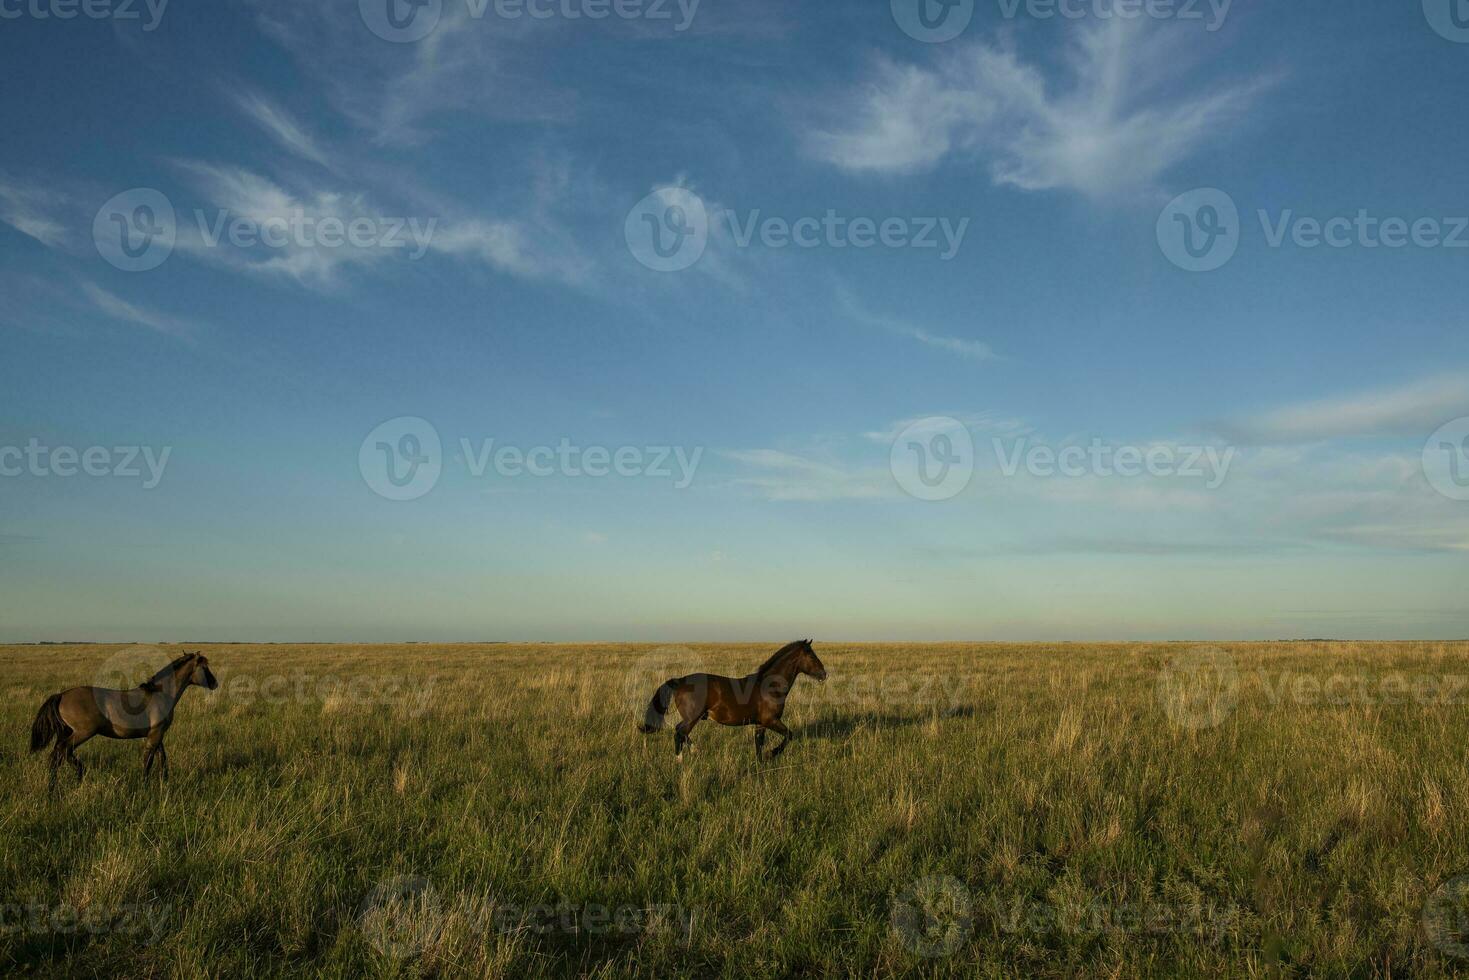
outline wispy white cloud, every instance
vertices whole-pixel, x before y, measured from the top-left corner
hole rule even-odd
[[[988,360],[994,358],[995,354],[989,346],[983,342],[941,335],[932,334],[922,328],[914,327],[911,332],[912,338],[926,345],[934,347],[974,360]]]
[[[890,447],[900,433],[914,431],[913,427],[924,418],[897,420],[879,429],[816,444],[808,443],[795,449],[762,448],[724,451],[718,454],[743,469],[732,483],[768,500],[807,502],[904,499],[889,465]],[[950,413],[942,417],[956,419],[973,433],[1021,433],[1029,430],[1025,423],[991,412],[975,413]]]
[[[847,287],[838,284],[837,291],[838,306],[846,316],[863,325],[915,340],[922,344],[943,350],[969,360],[984,361],[993,359],[997,356],[990,346],[982,341],[936,333],[901,319],[878,315],[866,308]]]
[[[1469,512],[1431,489],[1424,477],[1418,453],[1351,452],[1323,443],[1307,447],[1268,446],[1239,449],[1223,483],[1212,490],[1196,481],[1146,476],[1127,478],[1086,476],[1078,479],[1042,478],[1020,471],[1014,478],[1000,479],[994,472],[976,474],[986,505],[1012,513],[1030,507],[1041,516],[1048,531],[1085,536],[1104,526],[1112,538],[1129,531],[1139,541],[1155,541],[1160,528],[1172,528],[1195,552],[1211,546],[1219,556],[1236,553],[1242,540],[1253,550],[1321,550],[1352,548],[1380,551],[1461,551],[1469,549]],[[976,449],[982,458],[987,448],[977,441]]]
[[[265,177],[241,167],[179,160],[179,166],[213,207],[204,214],[203,226],[186,221],[180,223],[177,247],[185,254],[229,268],[269,277],[282,277],[316,288],[333,287],[344,268],[375,262],[394,254],[386,249],[354,247],[345,243],[334,248],[302,243],[289,235],[280,245],[237,248],[227,239],[229,223],[240,221],[289,227],[294,223],[315,227],[328,216],[347,223],[360,217],[378,221],[382,214],[360,195],[348,195],[326,189],[308,188],[293,193]]]
[[[501,221],[466,221],[447,230],[439,236],[438,248],[450,254],[476,256],[493,266],[532,276],[538,272],[538,265],[527,253],[527,244],[522,230],[514,223]]]
[[[1011,438],[1022,436],[1032,431],[1032,426],[1023,420],[994,411],[976,412],[937,412],[930,415],[899,419],[882,428],[863,433],[863,437],[870,442],[891,445],[902,433],[909,432],[922,439],[923,430],[912,433],[914,426],[928,419],[952,419],[959,422],[974,435],[987,435],[992,437]],[[940,425],[934,432],[944,431],[945,427]]]
[[[529,279],[549,279],[572,283],[584,283],[591,274],[592,265],[568,244],[563,245],[556,230],[547,226],[537,226],[525,222],[469,218],[448,223],[436,231],[431,246],[434,251],[453,256],[476,258],[493,269]]]
[[[466,3],[445,3],[436,29],[421,41],[411,45],[384,44],[363,27],[356,4],[319,2],[279,3],[252,0],[262,30],[293,55],[303,70],[318,79],[333,107],[380,146],[412,146],[430,141],[436,133],[435,120],[460,112],[489,118],[544,121],[569,118],[576,104],[576,94],[537,72],[532,50],[521,42],[544,25],[525,16],[517,22],[493,16],[493,6],[483,18],[473,18]]]
[[[940,54],[931,68],[881,61],[859,91],[839,106],[841,122],[816,130],[806,144],[813,156],[849,171],[903,173],[927,170],[948,157],[962,155],[986,161],[993,182],[1032,191],[1062,189],[1101,199],[1150,191],[1165,172],[1232,128],[1274,79],[1268,76],[1197,85],[1198,95],[1178,95],[1193,58],[1178,36],[1161,27],[1115,19],[1077,28],[1074,43],[1062,54],[1062,79],[1051,79],[1043,69],[1028,63],[1011,47],[981,42]]]
[[[1451,418],[1469,414],[1469,373],[1461,372],[1435,376],[1406,384],[1286,406],[1242,419],[1217,423],[1215,428],[1235,441],[1254,444],[1304,443],[1341,438],[1395,436],[1425,437]]]
[[[1021,466],[1008,474],[1004,461],[1018,446],[1060,448],[1086,441],[1048,440],[1023,421],[998,412],[952,414],[972,433],[975,452],[971,487],[944,505],[955,518],[954,527],[986,526],[994,537],[984,545],[1013,553],[1046,554],[1065,541],[1066,549],[1159,557],[1351,549],[1372,551],[1469,552],[1469,511],[1435,492],[1425,480],[1418,452],[1357,452],[1329,445],[1234,447],[1211,443],[1193,465],[1205,473],[1165,475],[1144,472],[1124,477],[1112,472],[1043,475]],[[888,466],[892,442],[919,419],[900,419],[855,439],[808,441],[795,448],[764,448],[720,453],[737,471],[731,485],[771,502],[906,501]],[[1197,444],[1159,438],[1133,443],[1142,459],[1157,447],[1182,466],[1193,458]]]
[[[357,3],[328,0],[247,0],[264,32],[293,55],[304,71],[319,79],[335,108],[381,145],[410,146],[432,141],[441,122],[465,114],[504,120],[550,122],[571,120],[588,105],[606,104],[607,94],[564,85],[560,72],[548,71],[552,50],[595,32],[637,44],[737,37],[774,41],[796,30],[789,5],[778,0],[744,0],[738,5],[674,2],[643,5],[658,16],[582,18],[532,16],[520,7],[520,16],[499,16],[500,4],[480,2],[444,2],[436,28],[412,46],[383,43],[363,27]],[[644,76],[661,84],[667,72],[661,55],[651,54],[619,66],[623,78]]]
[[[83,293],[98,310],[115,320],[139,326],[179,339],[191,339],[192,331],[189,325],[183,320],[135,305],[90,282],[82,282],[80,285]]]
[[[885,59],[878,61],[874,77],[864,83],[862,94],[848,101],[847,109],[856,113],[852,122],[840,128],[819,130],[810,137],[808,147],[818,158],[852,171],[909,172],[930,168],[945,156],[971,131],[992,122],[999,109],[994,100],[983,93],[958,89],[941,73],[913,66],[901,66]]]
[[[1270,446],[1244,451],[1232,474],[1230,491],[1216,502],[1238,517],[1245,515],[1278,537],[1385,550],[1424,551],[1469,551],[1469,515],[1460,504],[1436,493],[1426,482],[1417,445],[1409,452],[1365,452],[1344,450],[1326,442],[1308,446]]]
[[[744,467],[745,472],[734,480],[735,485],[749,489],[766,499],[774,501],[814,502],[844,500],[868,500],[895,496],[897,492],[892,476],[885,468],[855,466],[833,459],[822,459],[775,449],[764,448],[748,450],[725,450],[719,455]]]
[[[750,288],[750,275],[760,257],[759,250],[741,249],[736,239],[729,215],[733,210],[709,194],[698,189],[688,174],[679,172],[672,180],[649,188],[651,194],[659,203],[659,210],[665,212],[672,208],[683,208],[689,205],[690,198],[698,203],[704,211],[706,233],[703,253],[688,271],[692,275],[686,278],[706,277],[732,290],[746,293]],[[667,286],[677,285],[680,277],[668,277]]]
[[[312,135],[293,117],[281,107],[257,91],[245,91],[235,95],[234,100],[239,108],[282,146],[301,157],[325,167],[330,167],[327,155]]]
[[[439,199],[442,214],[396,214],[364,190],[344,191],[297,178],[292,189],[240,166],[178,160],[177,164],[211,206],[200,221],[180,223],[178,249],[193,257],[250,274],[287,279],[312,288],[339,288],[347,271],[393,258],[417,258],[429,252],[474,260],[498,272],[524,278],[579,282],[588,274],[589,267],[571,243],[565,242],[553,222],[534,220],[486,219]],[[229,239],[229,228],[242,219],[254,227],[305,228],[306,234],[278,233],[274,242],[236,248]],[[366,221],[373,231],[365,245],[341,239],[330,245],[318,231],[328,218],[345,227]]]
[[[70,202],[68,196],[56,190],[22,183],[0,173],[0,220],[26,235],[51,248],[63,248],[68,237],[66,228],[56,214]]]

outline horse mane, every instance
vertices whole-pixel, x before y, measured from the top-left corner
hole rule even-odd
[[[787,644],[778,650],[760,666],[756,672],[757,676],[762,676],[780,664],[786,659],[802,649],[810,646],[810,640],[798,640]]]
[[[196,653],[186,653],[176,658],[169,664],[160,670],[140,687],[146,691],[155,692],[160,689],[161,683],[164,678],[173,674],[186,662],[197,657],[200,654]]]

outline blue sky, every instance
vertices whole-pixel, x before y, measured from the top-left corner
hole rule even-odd
[[[498,5],[442,0],[418,11],[400,0],[133,4],[116,16],[60,18],[65,0],[0,1],[0,640],[95,639],[1100,639],[1469,636],[1469,350],[1469,177],[1463,107],[1469,40],[1444,4],[1156,4],[1164,16],[1108,17],[1109,4],[961,3],[964,29],[941,43],[910,36],[908,0],[796,5],[755,0],[600,6],[593,0]],[[1043,455],[1096,444],[1174,464],[1228,458],[1227,473],[1051,471]],[[495,456],[562,447],[624,454],[624,474],[590,475],[563,453],[542,477]],[[666,272],[637,232],[690,220],[695,262]],[[395,499],[374,459],[405,474],[422,428],[441,445],[412,499]],[[1203,234],[1224,199],[1224,228],[1195,272],[1171,235]],[[943,459],[958,473],[933,500],[911,470]],[[433,28],[417,41],[379,37],[389,1],[405,23]],[[888,241],[853,246],[857,218],[892,225]],[[331,223],[360,224],[362,241],[335,242]],[[1399,248],[1379,243],[1391,221],[1411,230]],[[65,464],[96,446],[95,476]],[[143,266],[106,241],[126,230]],[[1338,246],[1309,243],[1333,217]],[[806,245],[780,234],[805,220]]]

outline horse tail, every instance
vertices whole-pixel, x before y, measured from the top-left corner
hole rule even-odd
[[[59,693],[52,696],[45,701],[38,712],[32,727],[30,743],[30,751],[34,753],[46,747],[55,739],[68,731],[68,727],[61,718],[59,711],[59,705],[62,695]]]
[[[659,687],[649,703],[645,712],[644,721],[638,726],[638,730],[643,733],[652,733],[661,729],[680,679],[670,679]]]

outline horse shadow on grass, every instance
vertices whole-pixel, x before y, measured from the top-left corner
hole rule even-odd
[[[978,714],[977,708],[969,705],[952,707],[936,713],[930,712],[911,714],[868,712],[850,714],[821,719],[802,726],[800,733],[802,738],[840,740],[849,738],[861,730],[878,732],[900,730],[931,724],[936,717],[939,724],[961,719],[972,718]]]

